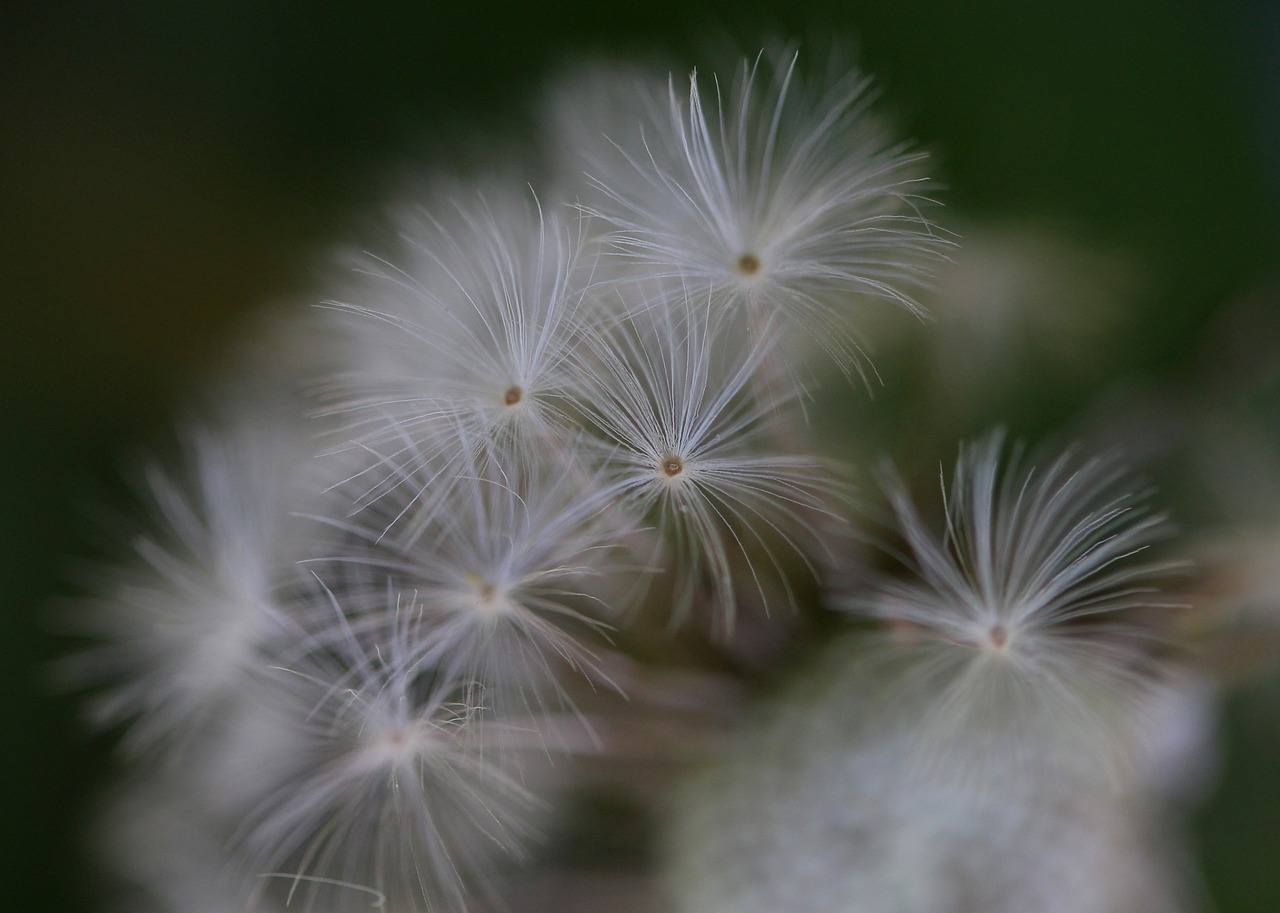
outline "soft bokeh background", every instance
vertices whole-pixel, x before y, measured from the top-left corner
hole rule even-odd
[[[91,505],[123,503],[121,470],[140,442],[159,439],[169,418],[251,311],[267,302],[315,299],[315,266],[330,243],[362,224],[387,175],[414,161],[455,161],[479,141],[502,148],[540,76],[586,52],[652,51],[679,62],[727,32],[749,46],[763,35],[849,35],[908,131],[937,152],[948,208],[943,224],[1039,223],[1136,266],[1130,310],[1087,373],[1027,369],[966,420],[975,426],[997,418],[1030,435],[1075,424],[1101,393],[1128,384],[1157,389],[1193,387],[1226,304],[1245,299],[1276,329],[1280,182],[1280,8],[1267,0],[1187,0],[1156,5],[1130,0],[1059,2],[833,0],[788,6],[672,0],[619,4],[578,2],[325,4],[192,0],[176,3],[10,3],[0,15],[0,577],[0,906],[13,910],[89,911],[98,888],[76,842],[107,772],[105,743],[81,734],[73,700],[48,692],[46,666],[61,647],[46,631],[51,598],[75,591],[69,558],[93,553]],[[1280,897],[1280,688],[1247,688],[1229,704],[1225,777],[1216,796],[1196,820],[1197,843],[1222,913],[1274,913]],[[895,374],[888,370],[877,421],[892,427]],[[1194,506],[1194,490],[1172,498]]]

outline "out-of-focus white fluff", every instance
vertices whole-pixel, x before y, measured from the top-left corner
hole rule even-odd
[[[409,616],[370,642],[347,627],[340,606],[334,600],[335,624],[346,636],[331,636],[323,648],[280,670],[266,697],[292,709],[294,750],[292,762],[246,816],[233,842],[245,870],[255,874],[254,895],[339,913],[383,905],[402,911],[464,910],[469,890],[487,891],[485,880],[500,863],[523,852],[538,800],[522,779],[521,749],[503,750],[508,738],[520,746],[536,740],[520,732],[521,722],[499,718],[481,703],[469,682],[447,678],[422,665]]]
[[[169,473],[152,464],[145,473],[146,496],[159,529],[133,537],[134,562],[108,575],[99,597],[79,607],[70,622],[78,633],[99,641],[65,666],[74,679],[105,686],[90,702],[91,715],[101,724],[128,724],[123,746],[137,752],[161,751],[197,738],[208,723],[251,682],[272,642],[298,635],[280,601],[282,591],[296,576],[294,564],[306,551],[305,525],[292,513],[305,503],[308,450],[297,424],[271,412],[248,408],[228,422],[189,425],[183,437],[184,474]]]
[[[692,913],[752,913],[784,909],[798,913],[1021,913],[1166,913],[1187,909],[1189,877],[1178,872],[1177,839],[1164,834],[1159,798],[1141,778],[1117,778],[1103,772],[1095,743],[1074,746],[1078,756],[1062,764],[1024,719],[990,716],[954,734],[944,753],[921,762],[922,734],[931,731],[940,696],[918,676],[919,645],[888,644],[875,638],[840,642],[773,706],[763,727],[744,736],[727,760],[706,768],[677,796],[667,851],[675,909]],[[1099,712],[1110,713],[1107,694],[1096,694]]]

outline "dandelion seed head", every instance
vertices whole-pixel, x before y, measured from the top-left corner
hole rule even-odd
[[[584,208],[608,227],[618,276],[668,284],[675,299],[684,293],[710,297],[724,316],[741,322],[772,313],[782,316],[789,346],[796,338],[823,348],[845,369],[857,365],[858,299],[880,298],[922,314],[913,297],[948,244],[925,217],[923,155],[896,140],[872,109],[870,82],[855,72],[820,90],[802,77],[794,51],[744,60],[730,79],[694,71],[686,82],[672,78],[663,93],[656,79],[636,80],[630,72],[618,76],[637,101],[639,125],[627,131],[604,114],[604,128],[620,132],[590,145],[588,171],[595,185]],[[607,108],[603,103],[587,103],[588,111]],[[619,91],[604,80],[601,92]],[[590,135],[584,125],[572,132]]]
[[[131,752],[167,750],[196,737],[251,681],[270,642],[297,634],[283,603],[282,591],[293,578],[291,564],[306,546],[302,523],[289,514],[304,502],[306,446],[290,423],[267,408],[233,408],[221,419],[189,425],[183,433],[183,465],[167,471],[156,464],[146,467],[143,496],[155,514],[157,530],[132,537],[132,561],[103,575],[103,593],[77,608],[70,620],[77,630],[99,642],[65,664],[66,676],[75,683],[105,687],[91,702],[92,718],[103,725],[128,724],[124,747]]]
[[[378,630],[353,627],[331,593],[325,592],[334,614],[332,635],[314,652],[296,658],[288,669],[278,669],[264,698],[289,711],[296,744],[291,763],[262,794],[231,842],[238,862],[261,879],[254,889],[265,898],[343,913],[367,907],[369,894],[385,897],[395,910],[465,910],[471,891],[487,891],[487,878],[500,862],[520,853],[531,832],[531,817],[539,803],[522,780],[523,754],[511,747],[511,720],[474,700],[480,695],[465,682],[434,674],[422,664],[413,615],[406,612]]]
[[[513,615],[517,610],[516,604],[510,597],[506,589],[479,575],[473,573],[466,576],[473,589],[468,595],[469,608],[482,619],[495,620]]]
[[[1007,455],[1003,435],[997,432],[963,448],[951,481],[943,490],[945,522],[941,534],[933,533],[894,476],[887,485],[905,544],[901,572],[838,603],[891,623],[889,639],[914,651],[913,669],[920,692],[933,695],[933,712],[921,730],[921,756],[948,764],[943,748],[976,732],[1001,731],[1013,750],[1051,766],[1073,759],[1117,777],[1128,777],[1138,752],[1134,731],[1144,717],[1155,683],[1149,654],[1160,638],[1161,616],[1174,607],[1160,591],[1174,565],[1147,556],[1168,528],[1164,518],[1145,509],[1145,491],[1112,460],[1084,458],[1072,451],[1036,465],[1023,461],[1018,449]]]
[[[562,706],[569,699],[561,678],[577,671],[601,682],[596,656],[615,610],[595,594],[599,578],[618,568],[619,540],[632,521],[609,510],[615,498],[587,462],[579,462],[572,448],[548,454],[496,452],[487,446],[473,447],[463,434],[462,451],[447,464],[429,459],[414,464],[400,484],[354,517],[332,520],[338,540],[331,557],[311,563],[320,577],[344,591],[346,611],[372,630],[388,625],[407,612],[414,620],[419,663],[446,677],[473,682],[494,705]]]
[[[1069,653],[1069,644],[1093,638],[1122,650],[1108,632],[1124,636],[1141,611],[1171,608],[1160,595],[1161,582],[1175,566],[1149,558],[1150,548],[1168,533],[1166,518],[1147,510],[1144,490],[1112,460],[1082,458],[1071,451],[1040,466],[1021,464],[1017,449],[1006,458],[1003,435],[996,433],[963,448],[950,485],[944,490],[945,526],[941,537],[934,536],[898,482],[891,475],[887,485],[907,547],[908,579],[888,580],[874,594],[859,596],[847,606],[930,632],[941,641],[1032,658],[1051,653],[1056,641]]]
[[[325,305],[324,314],[347,344],[342,366],[318,386],[327,419],[341,429],[358,462],[350,478],[366,487],[365,501],[375,499],[402,482],[413,461],[426,452],[446,460],[460,451],[460,437],[498,447],[542,447],[571,424],[558,403],[581,370],[576,354],[592,308],[587,295],[592,268],[581,222],[575,223],[562,207],[544,206],[533,194],[453,187],[430,196],[430,208],[401,206],[397,214],[399,247],[356,257],[347,287]]]
[[[381,725],[370,725],[362,734],[364,763],[374,768],[384,767],[389,769],[412,770],[417,766],[430,763],[433,756],[446,754],[450,748],[449,741],[453,738],[445,727],[421,718]]]
[[[782,554],[796,558],[808,570],[806,549],[818,541],[813,523],[843,496],[817,459],[777,452],[770,438],[777,411],[789,404],[794,393],[753,383],[776,338],[770,322],[744,347],[732,328],[705,311],[706,301],[686,298],[680,316],[659,306],[641,308],[591,343],[600,370],[579,393],[578,406],[601,437],[599,452],[606,489],[613,491],[621,507],[654,524],[659,535],[653,562],[672,567],[674,616],[681,618],[697,595],[716,607],[715,616],[727,628],[735,612],[736,579],[768,605],[766,581],[777,582],[788,599]]]
[[[685,471],[686,465],[684,459],[676,455],[668,454],[663,457],[660,466],[660,471],[667,476],[673,478],[680,475]]]

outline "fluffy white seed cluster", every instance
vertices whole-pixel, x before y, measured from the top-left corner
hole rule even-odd
[[[887,631],[843,639],[775,707],[770,721],[748,735],[730,758],[703,771],[689,787],[672,832],[669,868],[678,909],[703,913],[788,909],[810,913],[893,910],[912,913],[1176,911],[1194,909],[1194,883],[1166,820],[1165,802],[1180,780],[1160,772],[1180,769],[1204,746],[1166,737],[1172,731],[1206,732],[1197,685],[1164,669],[1151,652],[1170,615],[1154,588],[1168,568],[1143,559],[1164,521],[1144,511],[1112,465],[1067,456],[1033,469],[1003,458],[1000,434],[963,449],[946,496],[946,523],[935,539],[897,483],[890,483],[910,571],[837,601],[890,622]]]
[[[923,214],[921,158],[873,116],[867,79],[855,73],[812,84],[789,52],[748,59],[726,79],[600,70],[556,90],[546,186],[439,176],[390,211],[393,243],[343,255],[344,275],[327,300],[268,341],[212,414],[186,435],[179,469],[147,471],[144,488],[156,520],[78,614],[79,631],[95,641],[69,665],[95,692],[94,719],[118,728],[137,772],[104,825],[111,858],[137,889],[121,906],[136,910],[456,911],[522,907],[512,879],[526,876],[581,756],[635,745],[600,708],[647,678],[707,682],[760,667],[787,633],[781,617],[841,554],[830,528],[847,522],[846,487],[808,444],[802,405],[815,364],[859,371],[858,318],[875,298],[914,310],[913,290],[947,246]],[[1134,560],[1160,526],[1117,489],[1112,470],[1065,457],[1038,474],[1002,473],[995,439],[964,453],[946,504],[946,534],[936,542],[904,494],[893,494],[916,582],[892,582],[836,600],[891,625],[897,639],[857,653],[831,692],[800,700],[801,729],[689,803],[676,898],[687,910],[1052,910],[1046,898],[1097,888],[1080,874],[1106,862],[1127,877],[1148,857],[1116,855],[1134,837],[1130,725],[1145,717],[1151,567]],[[691,715],[669,684],[657,706]]]

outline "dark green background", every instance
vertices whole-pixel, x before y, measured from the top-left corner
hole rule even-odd
[[[76,847],[77,834],[105,775],[105,746],[79,733],[71,701],[46,692],[44,667],[60,647],[41,627],[50,596],[73,591],[67,557],[88,554],[88,503],[120,501],[120,467],[137,442],[156,438],[245,314],[263,302],[314,298],[314,266],[332,240],[349,235],[386,176],[411,161],[457,160],[478,141],[502,144],[540,74],[584,51],[653,50],[681,62],[706,45],[706,36],[728,32],[748,47],[766,35],[849,35],[911,133],[938,153],[949,208],[969,216],[1044,216],[1138,257],[1155,282],[1117,373],[1178,378],[1213,308],[1275,274],[1280,156],[1280,13],[1267,2],[913,2],[907,0],[807,3],[786,12],[763,4],[662,2],[376,3],[364,6],[230,1],[8,5],[0,15],[0,622],[0,908],[49,911],[88,910],[96,890]],[[1212,891],[1224,913],[1271,913],[1280,908],[1280,706],[1247,696],[1232,704],[1225,786],[1197,824]],[[1083,403],[1091,390],[1047,390],[1026,409],[1050,426]]]

